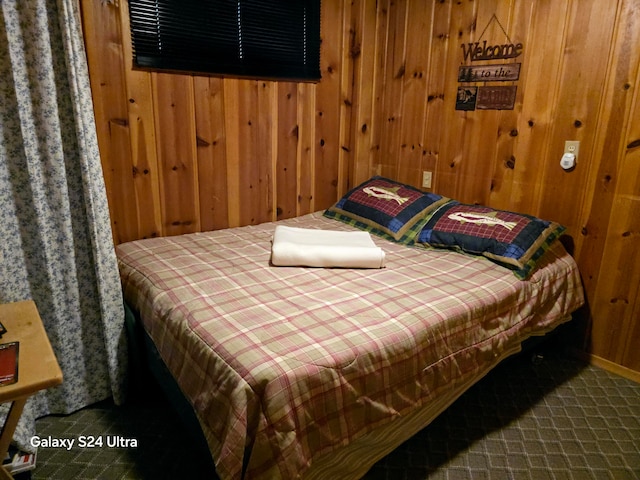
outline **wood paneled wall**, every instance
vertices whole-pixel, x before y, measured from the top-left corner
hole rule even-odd
[[[565,224],[586,286],[591,333],[584,346],[591,353],[630,371],[640,372],[640,189],[640,0],[322,0],[322,81],[316,84],[247,80],[133,71],[126,0],[82,0],[83,21],[99,139],[116,243],[140,238],[208,230],[287,218],[326,208],[350,187],[377,173],[419,186],[423,170],[434,171],[432,191],[461,200],[521,211]],[[514,110],[455,111],[458,68],[465,63],[461,45],[483,39],[503,44],[507,39],[524,45]],[[558,166],[566,139],[581,141],[577,169],[567,173]]]

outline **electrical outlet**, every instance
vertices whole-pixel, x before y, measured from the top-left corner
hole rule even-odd
[[[432,172],[430,171],[423,171],[422,183],[422,187],[425,188],[431,188],[432,180]]]
[[[580,142],[578,141],[565,141],[565,144],[564,153],[570,153],[575,155],[576,161],[580,153],[579,152]]]

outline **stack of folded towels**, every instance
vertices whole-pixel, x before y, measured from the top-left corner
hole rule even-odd
[[[342,231],[307,229],[277,225],[273,237],[271,263],[275,266],[298,266],[352,268],[384,268],[385,254],[383,250],[375,245],[369,233],[362,231]]]

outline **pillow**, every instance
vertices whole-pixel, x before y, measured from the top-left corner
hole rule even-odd
[[[417,242],[434,247],[451,248],[471,254],[482,255],[498,263],[513,269],[518,278],[526,280],[534,270],[537,262],[553,241],[563,233],[566,228],[556,223],[542,220],[528,215],[498,210],[483,206],[469,205],[451,201],[432,214],[420,233]]]
[[[324,216],[339,220],[371,233],[388,238],[400,243],[413,244],[430,212],[450,199],[435,194],[422,192],[416,188],[380,176],[376,176],[351,190],[333,206],[324,212]]]

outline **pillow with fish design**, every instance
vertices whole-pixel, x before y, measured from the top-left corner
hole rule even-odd
[[[380,176],[375,176],[351,190],[334,205],[324,212],[324,216],[339,220],[371,233],[405,244],[413,244],[421,230],[430,213],[450,199],[431,193],[427,193],[408,185]]]
[[[535,269],[538,260],[555,240],[565,231],[565,227],[554,222],[546,221],[529,215],[495,209],[483,206],[463,204],[455,201],[451,201],[434,212],[430,217],[415,242],[433,247],[451,248],[472,254],[484,256],[495,262],[513,269],[516,276],[521,279],[527,279]]]

